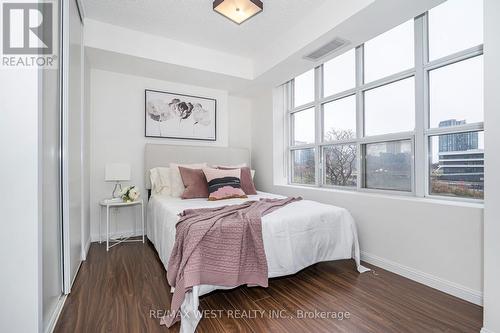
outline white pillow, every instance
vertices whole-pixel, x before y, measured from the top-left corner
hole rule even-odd
[[[168,167],[157,167],[150,170],[151,189],[153,194],[171,195],[170,176],[170,172]]]
[[[233,169],[246,167],[248,165],[245,163],[240,163],[242,164],[228,165],[214,165],[211,167],[216,169],[220,167],[223,168],[229,168]]]
[[[216,169],[220,167],[225,168],[234,168],[234,169],[238,168],[242,168],[247,166],[246,162],[241,164],[231,165],[214,165],[211,167]],[[251,176],[253,180],[255,175],[255,170],[253,169],[251,169]]]
[[[207,167],[207,163],[189,164],[180,164],[170,163],[170,187],[171,193],[170,193],[172,197],[181,197],[182,193],[184,192],[185,188],[179,169],[179,166],[186,168],[195,169],[202,169]]]

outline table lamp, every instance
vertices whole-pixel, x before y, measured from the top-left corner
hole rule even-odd
[[[112,193],[112,197],[115,198],[119,197],[122,191],[122,187],[120,182],[125,181],[129,181],[131,173],[130,164],[122,163],[107,163],[105,167],[105,181],[110,182],[116,182]]]

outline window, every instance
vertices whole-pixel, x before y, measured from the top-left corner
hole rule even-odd
[[[483,121],[483,62],[482,55],[471,59],[466,60],[433,70],[429,73],[430,93],[430,126],[434,128],[439,127],[452,126],[475,123]]]
[[[430,175],[429,193],[433,194],[460,197],[477,198],[482,199],[484,195],[484,136],[483,132],[467,132],[430,136],[430,146],[431,156],[429,169]]]
[[[388,142],[367,144],[365,147],[365,182],[366,188],[405,191],[411,192],[412,188],[411,176],[412,170],[412,145],[410,140],[394,141]]]
[[[429,128],[425,130],[429,148],[428,185],[427,193],[431,195],[478,199],[483,199],[484,193],[484,136],[482,131],[484,118],[483,107],[483,59],[482,52],[483,32],[483,2],[472,0],[449,0],[428,12],[429,29],[429,60],[435,64],[428,73],[429,81]]]
[[[356,136],[356,104],[355,95],[351,96],[329,102],[323,105],[323,122],[324,126],[323,131],[323,140],[327,142],[332,141],[354,139]]]
[[[308,149],[298,149],[292,151],[292,183],[307,184],[311,185],[315,183],[315,150],[312,148]]]
[[[289,145],[287,151],[289,183],[315,186],[343,188],[362,191],[399,193],[421,197],[436,196],[466,200],[482,199],[484,190],[483,83],[482,4],[474,0],[449,0],[435,8],[376,37],[297,77],[285,85]]]
[[[326,185],[347,186],[355,187],[357,184],[357,170],[356,166],[357,160],[357,146],[354,144],[339,144],[337,145],[324,146],[323,151],[323,155],[325,167],[324,176],[325,177],[324,182]]]
[[[479,0],[449,0],[430,10],[428,15],[429,25],[429,57],[431,61],[458,52],[477,46],[483,43],[483,1]]]
[[[355,88],[355,80],[356,76],[355,71],[355,50],[353,49],[327,62],[323,66],[323,75],[324,79],[323,84],[323,96],[329,96],[351,89]]]
[[[296,112],[292,115],[293,129],[293,139],[294,145],[300,145],[314,143],[315,139],[315,130],[314,132],[315,124],[315,113],[314,108],[310,108],[305,110]]]
[[[314,101],[315,88],[314,81],[314,70],[311,70],[299,76],[294,79],[294,106],[300,106]]]
[[[414,67],[414,25],[413,20],[411,20],[369,41],[364,45],[365,71],[365,82],[371,82],[382,78]]]
[[[414,130],[415,114],[415,99],[414,95],[415,91],[414,81],[413,77],[402,80],[380,87],[365,92],[365,127],[366,135],[376,135],[401,132]]]

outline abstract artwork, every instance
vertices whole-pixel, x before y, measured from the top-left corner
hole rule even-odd
[[[145,137],[151,137],[215,141],[216,139],[216,113],[217,103],[216,99],[151,90],[145,90]]]

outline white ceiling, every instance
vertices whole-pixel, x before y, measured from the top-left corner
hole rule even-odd
[[[254,58],[262,54],[263,49],[279,42],[280,37],[318,7],[331,0],[264,0],[264,11],[241,25],[237,25],[212,10],[212,0],[84,0],[85,16],[92,19],[184,42],[249,58]]]
[[[213,12],[210,0],[85,0],[85,14],[88,19],[85,25],[86,56],[91,67],[111,71],[226,90],[235,95],[254,97],[356,46],[424,12],[446,0],[264,0],[265,10],[275,3],[285,7],[287,2],[295,9],[286,11],[284,17],[270,10],[259,15],[239,26]],[[347,46],[315,62],[307,61],[302,57],[336,37],[341,37],[351,42]],[[305,4],[304,12],[300,14],[298,8]],[[248,67],[244,73],[239,72],[240,67]],[[235,54],[235,50],[248,53],[242,55]],[[168,33],[158,35],[158,29]],[[143,19],[149,15],[157,19]],[[297,17],[297,22],[293,21],[292,17]],[[158,26],[169,27],[162,30]],[[176,30],[179,34],[169,34]],[[192,9],[197,4],[200,8]],[[186,25],[190,29],[182,29]]]

